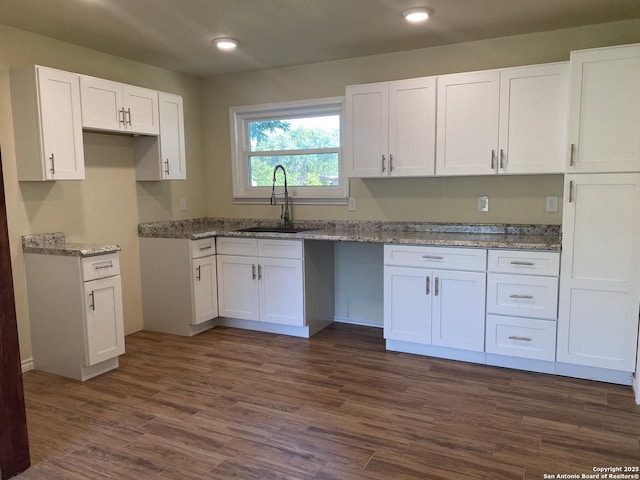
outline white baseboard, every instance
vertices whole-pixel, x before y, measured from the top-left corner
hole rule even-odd
[[[24,373],[30,371],[34,369],[34,363],[33,358],[28,358],[30,359],[23,360],[21,363],[21,367],[22,373]]]
[[[383,324],[381,321],[369,319],[363,319],[350,317],[338,316],[334,316],[334,321],[338,323],[342,323],[349,324],[365,326],[383,328]]]
[[[635,397],[635,401],[637,405],[640,405],[640,382],[639,375],[640,377],[640,372],[636,372],[634,376],[633,383],[633,388]]]

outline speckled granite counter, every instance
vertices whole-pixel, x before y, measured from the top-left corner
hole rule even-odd
[[[122,249],[117,245],[106,245],[66,242],[64,233],[59,232],[49,233],[28,235],[22,236],[22,245],[24,253],[31,253],[55,255],[88,257],[118,252]]]
[[[298,233],[257,232],[238,232],[239,229],[255,226],[275,226],[275,222],[255,219],[229,219],[199,218],[197,219],[140,224],[138,229],[140,237],[160,238],[177,238],[198,239],[219,236],[224,236],[335,241],[404,244],[493,248],[504,248],[538,250],[561,250],[560,225],[446,224],[397,222],[320,221],[300,221],[295,223],[296,228],[309,228]]]

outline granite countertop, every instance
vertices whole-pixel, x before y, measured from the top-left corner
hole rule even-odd
[[[31,253],[55,255],[88,257],[118,252],[122,249],[117,245],[106,245],[66,242],[64,233],[59,232],[49,233],[28,235],[22,236],[22,245],[24,253]]]
[[[194,240],[218,236],[337,241],[467,247],[524,249],[533,250],[560,250],[561,246],[560,225],[460,224],[445,224],[398,222],[317,221],[301,221],[295,223],[295,227],[310,229],[294,233],[262,232],[238,232],[239,229],[255,226],[278,226],[274,222],[255,219],[225,219],[201,218],[188,220],[139,224],[139,237],[156,238],[184,238]]]

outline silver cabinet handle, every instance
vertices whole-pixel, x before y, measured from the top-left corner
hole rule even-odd
[[[107,262],[96,263],[92,265],[94,270],[98,270],[112,268],[113,266],[113,262],[111,261],[105,261]]]
[[[532,340],[532,338],[528,337],[516,336],[509,336],[508,339],[513,340],[529,342],[533,341]]]
[[[262,280],[262,265],[258,264],[258,280]]]
[[[393,172],[394,169],[393,164],[393,156],[391,153],[389,156],[389,168],[390,172]]]
[[[131,110],[129,107],[127,110],[128,121],[127,119],[127,123],[130,127],[132,125],[131,118]]]
[[[436,277],[435,280],[435,288],[434,295],[437,296],[439,295],[439,277]]]
[[[524,266],[532,266],[536,265],[532,262],[518,261],[510,261],[511,265]]]
[[[495,149],[492,149],[491,152],[491,169],[494,170],[495,170],[495,167],[496,153]]]
[[[165,173],[168,177],[170,173],[169,166],[169,159],[168,159],[164,162],[165,166]]]
[[[256,278],[256,265],[254,264],[252,264],[252,279],[255,280]]]
[[[208,245],[208,246],[199,247],[200,252],[201,251],[204,251],[212,249],[213,247],[212,245]]]
[[[430,276],[427,276],[426,279],[426,294],[427,296],[430,295]]]
[[[504,150],[502,149],[500,149],[500,154],[499,167],[500,169],[504,169],[504,164],[505,166],[504,159]]]
[[[386,166],[385,161],[386,163],[386,158],[384,154],[382,154],[382,172],[385,172],[386,170]]]
[[[196,279],[199,283],[201,280],[201,267],[199,266],[197,267],[196,268]]]
[[[424,255],[421,257],[425,259],[436,260],[443,260],[444,258],[445,257],[434,255]]]
[[[573,181],[572,179],[569,183],[569,197],[568,202],[571,203],[573,202]]]
[[[90,291],[92,292],[89,294],[90,299],[90,303],[89,306],[91,309],[91,310],[95,311],[95,300],[94,291]]]
[[[575,151],[575,145],[573,142],[570,146],[570,151],[569,166],[571,166],[571,167],[575,165],[574,159]]]
[[[125,113],[124,106],[122,109],[118,110],[119,124],[125,125]]]
[[[517,294],[514,294],[510,295],[510,298],[515,299],[527,299],[529,300],[534,298],[534,297],[530,295]]]
[[[51,162],[51,166],[50,170],[53,175],[55,175],[55,161],[54,154],[53,152],[49,158]]]

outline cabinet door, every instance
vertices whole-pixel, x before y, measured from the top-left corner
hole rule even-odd
[[[304,326],[304,288],[303,267],[302,260],[266,258],[259,258],[258,272],[260,295],[260,320],[265,322],[299,326]]]
[[[485,273],[456,271],[434,270],[433,274],[435,279],[433,294],[433,312],[432,343],[441,346],[481,352],[484,351],[485,329],[485,299],[486,277]]]
[[[384,337],[389,340],[397,340],[425,344],[431,344],[431,329],[432,291],[434,279],[432,271],[427,269],[389,266],[384,266]]]
[[[568,170],[574,172],[640,172],[640,45],[628,46],[572,52],[571,57],[571,79],[569,125],[569,141],[572,146],[572,153]]]
[[[115,276],[84,283],[85,297],[86,332],[86,365],[90,366],[115,357],[124,353],[124,337],[121,277]]]
[[[159,108],[160,146],[162,166],[162,179],[167,180],[182,179],[186,179],[185,148],[185,142],[183,112],[183,101],[181,96],[164,93],[159,93]]]
[[[563,173],[566,148],[566,130],[568,102],[568,63],[507,69],[500,72],[500,141],[498,157],[498,172],[515,174],[530,173]]]
[[[427,77],[393,82],[389,83],[389,174],[393,176],[432,176],[435,172],[435,131],[436,109],[436,77]]]
[[[567,175],[565,181],[565,199],[563,215],[563,239],[561,265],[557,361],[625,371],[635,371],[640,291],[639,285],[640,219],[640,174]]]
[[[218,315],[216,260],[216,256],[209,256],[198,258],[193,260],[193,289],[194,315],[193,324],[199,324],[217,317]]]
[[[119,83],[93,77],[81,76],[80,81],[81,90],[82,124],[83,128],[101,130],[119,131],[124,127],[125,117],[125,113],[122,108],[122,87]]]
[[[84,179],[84,152],[83,147],[79,76],[75,74],[37,66],[37,77],[39,93],[39,102],[43,149],[44,175],[46,180],[73,179]]]
[[[159,135],[159,121],[158,92],[153,90],[127,85],[122,85],[123,95],[122,103],[125,117],[124,127],[128,132],[140,134],[155,135]]]
[[[384,83],[348,86],[346,90],[346,128],[347,132],[345,148],[346,171],[348,177],[378,177],[388,175],[388,85]]]
[[[496,172],[497,162],[499,98],[499,71],[481,72],[446,75],[438,77],[436,171],[436,175],[458,175],[491,174]]]
[[[257,273],[257,259],[252,257],[217,255],[219,316],[250,320],[259,320],[258,282]]]

